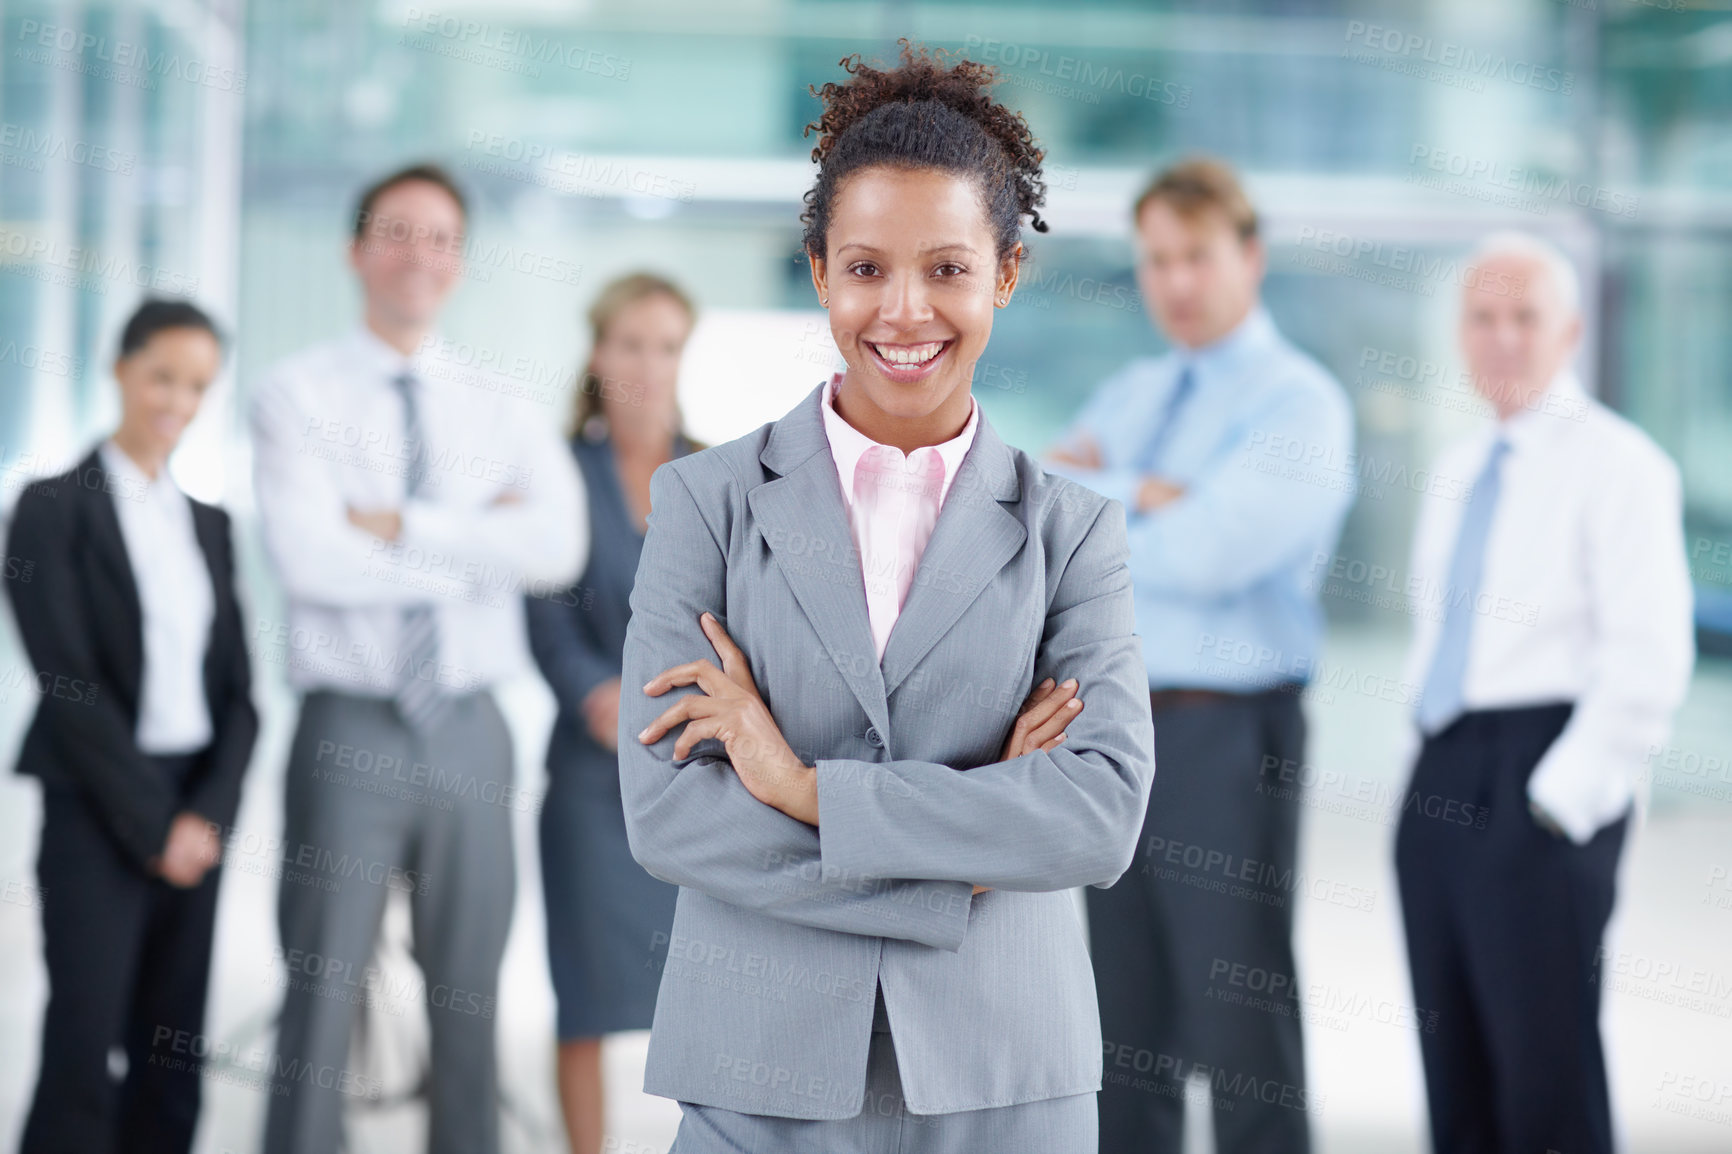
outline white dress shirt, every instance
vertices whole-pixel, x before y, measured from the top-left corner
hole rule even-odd
[[[872,440],[842,419],[834,408],[834,396],[843,376],[838,372],[823,393],[822,417],[849,518],[852,538],[861,559],[868,611],[878,657],[881,661],[893,627],[908,596],[921,557],[933,531],[944,500],[978,427],[978,403],[970,396],[971,413],[959,435],[939,445],[916,448],[910,455]]]
[[[119,446],[109,439],[98,448],[103,467],[117,479],[111,491],[140,604],[144,658],[134,740],[146,754],[161,755],[195,752],[209,744],[213,731],[204,681],[204,667],[215,610],[215,596],[208,561],[197,539],[190,502],[163,467],[153,480]]]
[[[1636,795],[1644,762],[1666,739],[1673,715],[1686,693],[1694,658],[1692,593],[1683,538],[1680,478],[1675,464],[1637,427],[1585,395],[1574,375],[1566,373],[1543,395],[1544,403],[1500,423],[1508,444],[1471,629],[1463,688],[1464,707],[1473,710],[1573,701],[1572,717],[1529,778],[1528,795],[1578,844],[1621,814]],[[1435,466],[1438,479],[1422,498],[1408,582],[1441,606],[1465,502],[1500,430],[1495,426],[1446,449]],[[1436,648],[1442,615],[1418,616],[1405,679],[1422,686]]]
[[[588,552],[587,506],[575,460],[559,434],[564,412],[520,397],[477,374],[454,375],[433,359],[404,356],[364,327],[345,338],[317,346],[278,363],[256,390],[252,408],[256,492],[266,543],[288,600],[287,622],[259,621],[253,639],[268,659],[286,664],[291,684],[301,688],[331,688],[367,696],[391,696],[404,678],[399,641],[405,607],[419,602],[436,605],[439,643],[438,682],[453,693],[477,690],[529,668],[522,603],[525,592],[548,592],[576,581]],[[403,497],[415,447],[405,439],[405,405],[394,379],[406,371],[414,374],[418,416],[428,454],[425,477],[415,499]],[[398,540],[387,543],[347,521],[349,509],[401,511]]]

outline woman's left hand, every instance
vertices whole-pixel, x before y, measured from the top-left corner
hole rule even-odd
[[[684,759],[699,741],[711,738],[722,741],[735,772],[753,797],[798,820],[817,826],[819,818],[815,767],[807,766],[794,754],[756,688],[746,657],[710,612],[700,615],[700,624],[722,663],[721,668],[703,659],[668,668],[643,685],[644,694],[658,696],[677,686],[697,685],[703,693],[683,696],[637,735],[641,743],[652,744],[682,722],[686,725],[676,742],[673,756]]]

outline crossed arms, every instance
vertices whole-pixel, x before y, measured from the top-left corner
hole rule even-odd
[[[725,603],[726,556],[681,475],[666,466],[652,480],[652,517],[634,590],[626,646],[620,728],[621,780],[632,852],[652,875],[769,916],[818,928],[911,940],[952,950],[960,947],[976,886],[1041,891],[1116,881],[1133,855],[1153,772],[1152,740],[1131,599],[1122,514],[1105,504],[1065,564],[1050,598],[1034,676],[1044,681],[1074,670],[1081,686],[1036,692],[1004,746],[1008,759],[964,771],[919,759],[878,762],[822,758],[809,767],[794,756],[755,690],[726,672],[745,663],[724,632],[701,618]],[[784,870],[787,862],[817,863],[816,869]],[[1065,707],[1073,692],[1090,707]],[[714,651],[723,667],[701,658]]]

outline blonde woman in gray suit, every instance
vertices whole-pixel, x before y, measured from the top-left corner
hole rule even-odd
[[[632,594],[620,711],[621,783],[631,850],[650,873],[681,886],[654,1018],[645,1090],[682,1101],[677,1153],[825,1151],[1093,1153],[1103,1046],[1093,978],[1070,887],[1113,884],[1132,859],[1154,770],[1147,680],[1134,624],[1123,508],[1045,471],[999,439],[969,391],[975,366],[1018,280],[1021,216],[1039,217],[1041,154],[1020,117],[990,99],[991,70],[965,60],[952,65],[905,44],[900,66],[885,71],[848,59],[849,81],[826,85],[805,228],[815,287],[847,366],[780,420],[739,440],[665,464],[652,477],[649,528]]]

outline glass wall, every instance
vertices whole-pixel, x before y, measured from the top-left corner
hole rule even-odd
[[[1485,6],[1317,3],[1109,4],[593,3],[575,14],[537,4],[253,6],[248,15],[248,117],[243,206],[242,381],[287,350],[347,322],[354,302],[338,293],[344,212],[365,175],[414,157],[448,162],[478,195],[468,286],[458,297],[449,328],[483,355],[520,355],[554,378],[582,352],[578,318],[588,294],[619,269],[649,264],[682,278],[710,311],[810,309],[813,299],[798,240],[799,197],[808,183],[812,86],[837,77],[844,54],[889,58],[901,33],[993,63],[1048,152],[1052,233],[1031,238],[1032,274],[996,329],[985,403],[1018,444],[1037,449],[1105,374],[1131,355],[1159,349],[1130,276],[1125,207],[1139,181],[1166,160],[1205,150],[1243,167],[1265,216],[1272,252],[1268,299],[1280,324],[1354,390],[1366,454],[1419,463],[1469,419],[1458,402],[1366,370],[1384,362],[1450,364],[1459,260],[1474,239],[1495,227],[1522,227],[1556,239],[1592,274],[1584,378],[1677,456],[1687,476],[1692,534],[1723,541],[1732,503],[1714,448],[1725,443],[1724,347],[1706,321],[1725,300],[1720,125],[1727,84],[1713,17],[1656,6],[1537,3]],[[1403,554],[1414,494],[1370,487],[1355,512],[1344,547],[1386,559]],[[756,370],[812,378],[807,348],[778,340]],[[750,374],[696,364],[688,389],[751,387]],[[776,413],[745,403],[709,437],[732,436]],[[1705,622],[1720,628],[1714,573],[1701,570]],[[1344,601],[1331,610],[1347,620],[1367,610]]]
[[[1047,152],[1049,233],[1026,236],[1032,259],[1012,306],[1000,314],[975,392],[1007,441],[1038,452],[1106,375],[1132,357],[1161,351],[1133,279],[1127,206],[1153,170],[1192,152],[1214,153],[1244,171],[1270,248],[1265,298],[1279,326],[1341,379],[1358,417],[1357,499],[1331,566],[1359,574],[1404,572],[1422,471],[1438,449],[1481,418],[1456,380],[1455,316],[1463,256],[1492,229],[1525,228],[1561,244],[1582,270],[1588,326],[1579,368],[1590,389],[1650,433],[1681,465],[1703,658],[1667,769],[1651,773],[1656,817],[1711,826],[1671,826],[1636,856],[1626,932],[1668,934],[1684,966],[1722,966],[1729,929],[1697,900],[1732,811],[1732,665],[1732,308],[1732,18],[1690,0],[1096,0],[917,3],[906,0],[4,0],[0,34],[0,519],[29,479],[64,468],[113,424],[111,365],[120,323],[145,293],[191,294],[234,336],[223,381],[173,464],[182,485],[236,513],[250,612],[275,621],[280,598],[258,548],[243,411],[249,391],[274,361],[358,324],[345,246],[357,191],[372,177],[418,159],[446,164],[473,198],[464,277],[443,325],[454,372],[477,365],[506,375],[549,422],[565,422],[590,299],[616,273],[649,267],[685,284],[702,311],[680,387],[696,434],[715,443],[778,416],[831,370],[835,356],[800,247],[801,198],[811,179],[812,86],[840,78],[843,56],[892,59],[903,35],[993,64]],[[1306,974],[1380,997],[1407,994],[1385,828],[1308,810],[1307,868],[1365,880],[1382,898],[1366,920],[1310,903],[1297,919]],[[1331,1105],[1317,1125],[1333,1150],[1420,1150],[1417,1050],[1410,1034],[1360,1021],[1310,1032],[1306,1056]],[[1693,1074],[1726,1084],[1723,1014],[1688,1018],[1627,998],[1611,1006],[1614,1085],[1637,1149],[1723,1150],[1725,1128],[1648,1103],[1646,1078],[1672,1053]],[[1307,696],[1318,765],[1385,784],[1398,780],[1402,708],[1326,686]],[[544,974],[509,1007],[508,1098],[510,1150],[551,1149],[557,1116],[543,1077],[549,1015]],[[1325,583],[1328,662],[1394,677],[1413,621],[1407,610],[1367,596],[1370,576]],[[0,979],[0,1066],[0,1147],[27,1091],[34,970],[5,968],[34,955],[1,908]],[[267,724],[241,824],[271,832],[292,705],[277,667],[259,659]],[[14,631],[0,627],[0,747],[9,757],[33,702]],[[276,988],[230,981],[217,1014],[226,1038],[262,1036]],[[253,972],[272,938],[270,892],[223,915],[252,936],[218,973]],[[522,890],[510,967],[539,964],[539,899]],[[211,1150],[254,1148],[257,1094],[205,1138]],[[549,706],[514,712],[525,778],[536,778]],[[30,842],[0,837],[0,886],[31,875]],[[519,827],[520,876],[534,877],[533,820]]]
[[[28,476],[61,469],[118,413],[109,372],[120,325],[145,294],[192,295],[231,325],[236,317],[235,271],[238,266],[240,150],[246,80],[240,57],[239,11],[235,5],[108,5],[7,3],[4,13],[5,50],[0,53],[0,466],[7,480],[7,506]],[[193,433],[177,469],[194,492],[215,497],[223,492],[221,460],[233,427],[229,398],[220,395]]]

